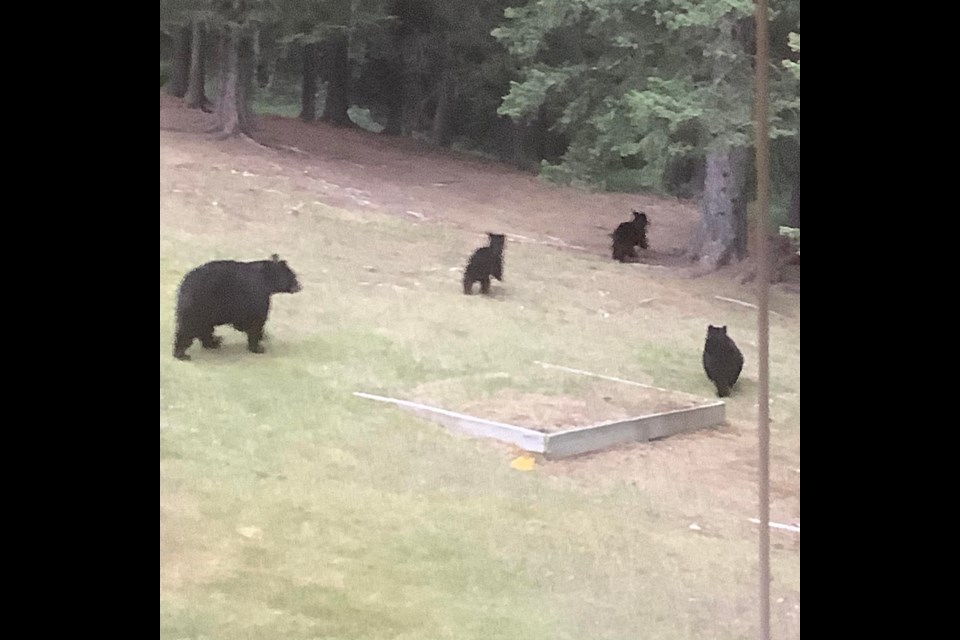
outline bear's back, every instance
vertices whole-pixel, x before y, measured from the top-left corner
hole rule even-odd
[[[265,305],[269,305],[269,291],[264,283],[259,262],[242,262],[231,260],[218,260],[203,264],[188,272],[181,283],[178,295],[178,311],[182,313],[193,311],[212,316],[211,320],[218,323],[232,323],[237,314],[245,315],[244,310],[263,314]]]
[[[469,274],[478,278],[488,275],[492,275],[499,279],[502,277],[502,251],[497,251],[494,247],[486,246],[477,249],[471,257],[467,269]]]
[[[706,372],[711,379],[717,381],[732,383],[737,379],[741,371],[744,360],[741,352],[733,340],[725,332],[708,335],[704,348],[703,361]]]

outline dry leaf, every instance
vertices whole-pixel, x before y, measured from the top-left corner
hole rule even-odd
[[[510,465],[512,469],[523,471],[530,471],[534,469],[535,465],[535,458],[528,456],[520,456],[513,460]]]

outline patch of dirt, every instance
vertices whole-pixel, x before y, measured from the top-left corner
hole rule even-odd
[[[477,396],[471,394],[472,385],[459,380],[442,381],[420,385],[411,392],[412,399],[420,403],[485,419],[544,432],[551,433],[701,405],[708,401],[664,390],[634,386],[602,380],[584,379],[573,392],[551,394],[522,391],[512,387],[502,388]],[[558,387],[555,379],[536,386],[549,389]]]
[[[184,107],[183,101],[160,92],[160,139],[176,139],[179,146],[188,148],[193,163],[204,164],[222,153],[243,154],[256,160],[260,171],[298,176],[298,182],[314,191],[317,200],[331,206],[367,209],[424,220],[433,220],[479,233],[502,231],[518,241],[534,241],[610,257],[611,233],[619,223],[629,220],[633,209],[645,211],[650,221],[648,228],[649,250],[638,250],[642,264],[681,266],[687,264],[682,256],[699,216],[695,202],[640,194],[595,193],[547,184],[533,175],[475,156],[437,148],[415,139],[376,134],[359,129],[338,128],[321,122],[305,123],[298,120],[265,115],[258,118],[260,129],[253,135],[258,143],[238,139],[218,140],[204,133],[215,124],[215,116]]]

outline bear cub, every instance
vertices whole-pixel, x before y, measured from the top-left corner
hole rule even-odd
[[[627,262],[637,258],[636,245],[647,250],[648,244],[646,234],[648,219],[644,212],[632,211],[634,219],[628,222],[620,223],[611,236],[613,240],[613,259],[622,262]]]
[[[708,378],[716,385],[718,397],[726,397],[737,380],[742,370],[744,359],[742,354],[733,340],[727,335],[727,326],[717,327],[708,324],[706,339],[702,357],[704,368]]]
[[[505,235],[489,233],[489,246],[478,248],[472,255],[466,267],[463,277],[463,291],[465,295],[472,295],[473,282],[481,282],[481,293],[488,294],[490,290],[490,276],[495,277],[498,281],[503,281],[503,252]]]

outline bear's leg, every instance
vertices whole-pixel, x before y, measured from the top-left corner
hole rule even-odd
[[[481,280],[481,294],[489,294],[491,281],[490,276],[486,274]]]
[[[210,327],[200,338],[203,348],[208,349],[219,349],[222,343],[222,338],[214,335],[214,328]]]
[[[614,245],[614,259],[620,262],[626,262],[629,256],[629,249],[622,243],[618,243]]]
[[[263,324],[261,323],[253,326],[246,330],[248,338],[248,350],[253,353],[264,353],[264,349],[260,343],[263,337]]]
[[[466,274],[463,279],[463,291],[465,295],[472,295],[472,290],[473,282]]]
[[[191,359],[185,352],[191,345],[194,338],[179,330],[176,335],[173,354],[176,359],[187,361]]]

